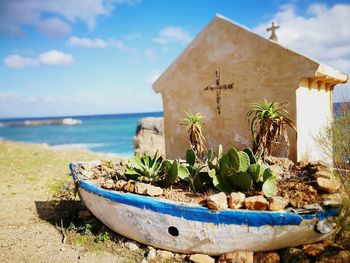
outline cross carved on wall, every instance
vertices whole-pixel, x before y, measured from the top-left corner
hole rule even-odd
[[[221,111],[221,91],[224,90],[228,89],[232,89],[234,85],[234,83],[226,84],[220,84],[220,69],[216,70],[216,81],[215,85],[209,85],[203,89],[206,91],[207,90],[211,90],[211,91],[215,90],[216,92],[216,96],[217,110],[220,115]]]

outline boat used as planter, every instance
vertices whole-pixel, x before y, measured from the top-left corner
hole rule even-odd
[[[77,164],[70,164],[71,173],[78,186],[79,195],[87,207],[97,218],[114,231],[124,236],[144,244],[175,252],[190,254],[195,253],[201,253],[211,255],[218,255],[237,250],[268,251],[322,241],[332,234],[332,229],[327,221],[338,214],[338,208],[328,207],[277,212],[269,211],[256,211],[240,209],[230,209],[214,211],[200,205],[171,201],[164,199],[104,189],[85,178],[76,172]]]

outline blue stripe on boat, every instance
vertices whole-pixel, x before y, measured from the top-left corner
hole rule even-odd
[[[289,212],[282,212],[238,210],[230,210],[212,211],[205,207],[185,206],[168,202],[161,201],[151,197],[128,193],[123,193],[107,190],[87,182],[83,180],[79,180],[79,186],[89,192],[110,200],[116,202],[140,208],[189,220],[203,222],[218,224],[226,224],[245,225],[253,227],[258,227],[266,225],[276,226],[291,225],[299,225],[303,219],[310,220],[317,218],[321,220],[338,215],[338,209],[332,208],[306,215],[301,215]],[[71,172],[74,179],[78,179],[78,176],[74,170],[75,165],[71,163],[70,166]]]

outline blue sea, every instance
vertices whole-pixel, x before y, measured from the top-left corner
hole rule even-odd
[[[0,139],[32,143],[46,143],[51,146],[58,148],[70,147],[71,148],[86,148],[92,151],[102,153],[112,154],[120,156],[128,156],[133,155],[133,143],[132,139],[135,134],[138,121],[142,118],[147,117],[159,117],[163,116],[163,112],[153,112],[151,113],[117,114],[109,115],[81,116],[71,116],[36,118],[8,119],[0,119]],[[32,126],[16,125],[25,121],[34,121],[57,120],[65,119],[68,118],[81,121],[81,124],[71,125],[56,125]]]

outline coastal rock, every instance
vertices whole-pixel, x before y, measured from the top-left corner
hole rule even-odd
[[[192,262],[197,263],[215,263],[215,259],[207,255],[201,254],[194,254],[189,257],[189,258]]]
[[[227,209],[228,207],[227,198],[225,193],[224,192],[220,192],[220,193],[212,195],[207,198],[207,204],[208,208],[214,210],[218,210]]]
[[[290,201],[280,196],[273,196],[269,198],[268,197],[269,205],[269,210],[273,211],[277,211],[284,210],[284,209],[288,204],[289,202]]]
[[[136,182],[135,185],[135,190],[134,188],[135,193],[143,195],[146,194],[149,184],[144,183],[140,182]]]
[[[284,170],[287,171],[292,167],[294,166],[294,165],[293,161],[289,160],[288,158],[284,158],[272,156],[271,156],[266,159],[267,163],[272,166],[275,165],[279,166],[280,167]]]
[[[231,263],[233,262],[238,263],[252,263],[254,262],[253,253],[252,251],[234,251],[236,252],[232,252],[221,255],[219,259],[218,258],[218,263]]]
[[[292,262],[309,263],[310,261],[308,257],[301,249],[295,248],[287,248],[285,249],[284,249],[280,252],[281,262],[284,263]]]
[[[230,194],[228,200],[228,204],[230,208],[235,209],[241,208],[245,199],[245,194],[244,194],[240,192],[234,192]]]
[[[114,187],[114,181],[111,179],[109,179],[105,181],[102,185],[103,188],[108,189],[113,189]]]
[[[325,248],[325,250],[318,256],[317,256],[315,261],[313,262],[320,263],[335,263],[342,262],[340,263],[350,262],[350,252],[345,250],[340,247],[333,246],[329,246]]]
[[[153,247],[149,246],[148,247],[147,260],[152,260],[156,258],[156,251]]]
[[[135,154],[145,154],[145,153],[153,155],[153,154],[157,153],[162,156],[165,156],[165,141],[163,135],[163,117],[148,117],[140,120],[137,126],[136,133],[133,139],[134,146],[134,150]]]
[[[269,205],[269,202],[262,196],[251,196],[253,197],[249,197],[244,200],[244,204],[247,209],[252,210],[264,210],[268,209]]]
[[[316,180],[317,187],[322,190],[328,193],[333,194],[337,192],[340,188],[341,187],[341,183],[338,179],[334,177],[330,179],[321,177],[318,177]]]
[[[125,184],[124,189],[126,191],[132,193],[135,191],[135,181],[129,181]]]
[[[115,190],[119,191],[124,189],[124,188],[128,182],[123,180],[118,180],[114,185],[114,190]]]
[[[254,263],[279,263],[280,261],[280,257],[278,253],[274,251],[270,251],[268,252],[260,252],[254,253]]]
[[[157,250],[157,255],[162,258],[165,259],[169,259],[174,257],[174,254],[172,252],[164,250]]]
[[[313,257],[315,257],[321,254],[325,249],[325,247],[326,245],[322,243],[314,243],[316,244],[311,244],[303,245],[302,248],[303,252],[307,255]]]
[[[147,186],[146,193],[147,195],[152,196],[158,196],[163,195],[163,190],[162,188],[151,185],[148,184]]]
[[[125,243],[125,246],[131,251],[135,251],[139,249],[139,247],[135,242],[129,241]]]

